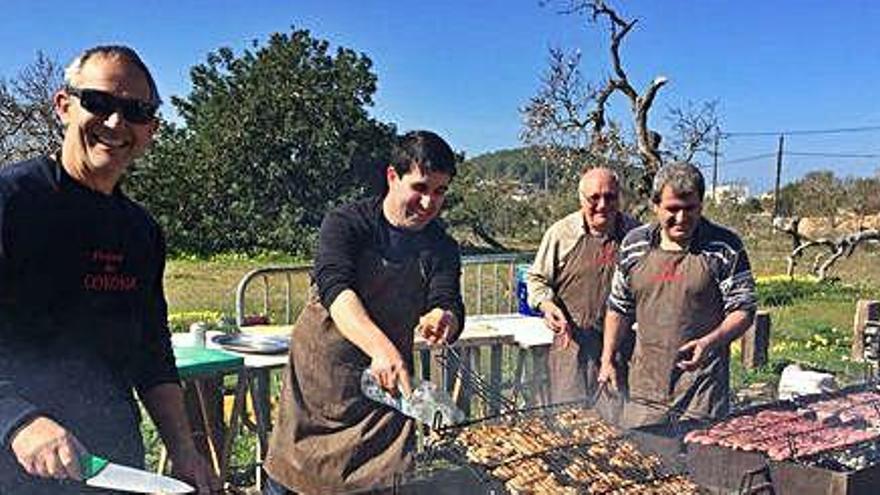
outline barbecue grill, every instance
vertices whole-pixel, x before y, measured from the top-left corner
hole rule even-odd
[[[848,430],[837,419],[810,423],[812,429],[774,436],[782,424],[764,423],[756,433],[763,436],[755,445],[781,444],[782,449],[773,451],[778,460],[771,459],[766,452],[750,451],[735,446],[732,440],[725,445],[687,442],[687,469],[699,485],[724,493],[763,493],[809,495],[865,495],[877,493],[877,488],[880,484],[880,451],[878,447],[876,430],[880,425],[880,394],[868,407],[877,408],[878,414],[858,426],[867,427],[863,436],[872,438],[848,443],[844,437],[840,445],[811,443],[813,439],[835,438],[832,430],[848,431],[860,431],[856,428]],[[754,417],[764,411],[803,413],[809,416],[810,409],[836,401],[845,406],[848,397],[873,390],[869,385],[858,385],[835,393],[804,397],[792,401],[776,402],[740,411],[718,424],[728,424],[738,419]],[[748,437],[748,429],[742,429],[734,434]],[[789,416],[780,416],[780,422],[795,421]],[[850,410],[860,406],[852,404]]]
[[[805,411],[876,391],[869,382],[833,393],[774,402],[741,410],[721,421],[697,417],[637,397],[631,400],[663,410],[669,419],[665,424],[624,431],[601,419],[594,399],[582,402],[518,409],[509,401],[503,403],[503,413],[451,426],[436,425],[414,470],[395,484],[395,493],[482,493],[486,494],[527,493],[687,494],[696,493],[752,495],[864,495],[876,493],[880,482],[880,449],[876,437],[880,430],[880,393],[872,400],[845,409],[877,412],[859,421],[851,416],[808,417],[821,426],[788,435],[781,450],[774,451],[775,461],[765,452],[743,450],[732,445],[685,443],[684,438],[696,430],[710,429],[768,411],[772,413]],[[451,351],[441,361],[446,367],[454,365],[457,373],[478,394],[497,399],[497,395]],[[812,446],[804,439],[823,438],[822,429],[831,429],[848,426],[872,439]],[[773,424],[762,424],[760,433],[773,436]]]
[[[698,487],[687,479],[683,464],[677,465],[664,462],[664,456],[642,445],[644,437],[623,431],[602,420],[587,401],[512,411],[440,429],[434,432],[426,449],[436,458],[444,458],[471,471],[474,488],[469,492],[496,493],[616,493],[684,495],[688,493],[698,493]]]
[[[454,425],[442,425],[438,420],[426,441],[426,446],[412,470],[396,481],[393,491],[397,493],[541,493],[654,494],[685,495],[698,492],[698,486],[687,479],[685,462],[666,462],[683,458],[680,440],[656,445],[663,448],[673,445],[669,452],[658,452],[642,446],[642,442],[656,438],[624,431],[603,420],[599,413],[615,421],[619,412],[613,399],[601,395],[602,389],[586,401],[518,409],[516,403],[502,397],[463,361],[456,349],[448,347],[438,357],[438,363],[452,373],[477,396],[500,405],[500,413]]]

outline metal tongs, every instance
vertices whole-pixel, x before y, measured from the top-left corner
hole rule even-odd
[[[612,424],[619,425],[624,405],[624,397],[620,391],[614,391],[610,389],[607,382],[604,382],[599,384],[589,397],[587,403],[588,407],[592,409],[603,419]]]
[[[596,388],[588,399],[588,404],[590,408],[595,407],[598,401],[603,395],[605,393],[610,393],[610,390],[608,388],[607,382],[601,382]]]
[[[718,419],[704,414],[696,413],[687,410],[681,406],[671,406],[667,403],[654,400],[643,397],[631,396],[628,400],[632,402],[664,413],[669,427],[669,431],[675,435],[680,436],[686,432],[681,423],[688,420],[707,424],[715,421]]]
[[[485,381],[482,376],[471,368],[470,364],[463,359],[458,349],[445,342],[441,347],[443,352],[437,356],[438,361],[444,369],[450,370],[454,370],[461,382],[467,385],[472,394],[486,403],[497,403],[502,412],[511,412],[517,409],[515,402],[503,396],[500,390]]]

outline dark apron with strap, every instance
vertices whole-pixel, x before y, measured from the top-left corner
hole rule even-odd
[[[683,371],[675,366],[680,359],[678,350],[684,343],[703,336],[715,329],[724,318],[721,293],[705,259],[700,255],[686,251],[674,252],[653,249],[631,274],[631,285],[636,301],[636,320],[638,324],[633,358],[629,378],[630,400],[625,407],[624,423],[628,428],[667,422],[670,410],[701,416],[720,417],[726,414],[729,404],[729,348],[725,346],[708,352],[702,365],[694,371]]]
[[[360,375],[370,364],[370,358],[342,336],[320,301],[313,286],[308,302],[293,328],[288,366],[285,370],[278,413],[265,465],[270,476],[291,490],[302,493],[339,493],[392,485],[395,476],[408,468],[415,442],[413,421],[392,409],[367,399],[360,390]],[[412,258],[398,264],[386,261],[372,250],[366,250],[359,259],[355,291],[372,319],[394,344],[412,372],[413,330],[426,306],[427,286],[419,259]]]
[[[559,275],[554,301],[563,311],[572,329],[572,338],[567,347],[563,347],[559,336],[555,337],[549,353],[548,363],[550,374],[550,396],[553,403],[583,400],[592,395],[596,387],[602,346],[602,335],[600,331],[611,280],[615,266],[618,243],[610,237],[600,237],[585,235],[580,238],[570,253]]]

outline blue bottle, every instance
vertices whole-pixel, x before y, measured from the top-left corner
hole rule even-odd
[[[531,265],[525,264],[517,264],[515,268],[516,289],[518,313],[529,316],[542,316],[541,312],[530,307],[528,303],[528,294],[526,280],[526,274]]]

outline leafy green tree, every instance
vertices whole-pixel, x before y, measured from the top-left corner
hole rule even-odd
[[[796,201],[798,214],[805,216],[815,216],[827,218],[832,229],[836,226],[841,207],[843,206],[844,190],[841,180],[831,171],[812,171],[796,182],[797,192]]]
[[[850,177],[845,180],[843,185],[845,193],[844,198],[845,206],[857,216],[858,222],[858,229],[861,230],[863,221],[865,216],[880,212],[880,180],[876,177]]]
[[[568,191],[543,191],[543,165],[530,149],[522,148],[483,155],[460,163],[458,174],[450,190],[445,219],[466,248],[475,247],[487,247],[492,250],[535,249],[543,232],[551,222],[577,207],[576,188]]]
[[[483,154],[470,159],[466,162],[466,166],[478,170],[481,176],[487,178],[503,178],[514,179],[535,187],[543,187],[546,168],[539,154],[533,148],[517,148],[513,149],[504,149]]]
[[[187,97],[173,97],[172,102],[184,123],[180,126],[164,124],[155,146],[138,167],[127,189],[155,213],[167,230],[171,250],[204,254],[228,251],[249,252],[279,250],[301,254],[311,251],[322,216],[329,208],[366,192],[369,173],[386,157],[395,132],[394,126],[375,121],[366,113],[376,89],[377,78],[371,71],[372,62],[364,55],[340,46],[332,53],[329,42],[313,38],[306,30],[294,30],[290,34],[274,33],[262,47],[257,41],[237,56],[230,48],[221,48],[209,54],[205,62],[191,68],[192,91]]]

